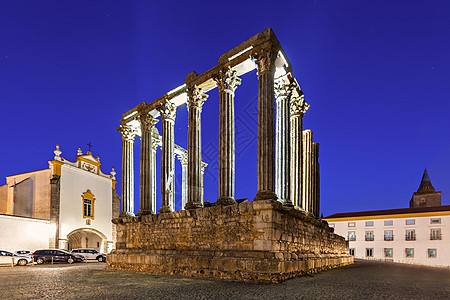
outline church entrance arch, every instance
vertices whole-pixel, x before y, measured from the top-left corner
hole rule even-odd
[[[106,254],[107,248],[107,239],[105,235],[99,231],[95,229],[89,228],[81,228],[74,230],[67,235],[68,246],[68,250],[71,251],[72,249],[85,248],[94,249],[100,252],[105,252]]]

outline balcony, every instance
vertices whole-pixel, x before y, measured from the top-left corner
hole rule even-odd
[[[442,235],[440,234],[431,234],[430,236],[430,240],[440,240],[442,239]]]
[[[356,241],[356,237],[352,236],[354,237],[351,236],[349,237],[347,237],[347,241]]]
[[[392,236],[386,236],[385,234],[384,239],[386,241],[393,241],[394,239],[394,237]]]
[[[365,241],[374,241],[374,237],[372,236],[365,236]]]
[[[415,241],[416,239],[416,235],[414,234],[410,235],[412,234],[407,235],[409,234],[405,235],[405,240],[408,241]]]

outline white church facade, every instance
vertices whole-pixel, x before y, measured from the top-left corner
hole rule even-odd
[[[0,249],[13,251],[21,249],[33,250],[46,248],[59,249],[90,248],[107,253],[113,249],[115,241],[115,225],[110,221],[119,214],[120,199],[115,190],[116,181],[114,167],[110,174],[106,174],[101,171],[101,165],[99,157],[95,158],[89,150],[85,155],[79,149],[74,162],[61,157],[61,152],[57,144],[54,159],[49,162],[49,168],[32,172],[8,176],[5,185],[0,186]]]

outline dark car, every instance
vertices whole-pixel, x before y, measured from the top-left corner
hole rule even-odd
[[[38,264],[42,264],[46,262],[66,262],[70,264],[74,262],[79,262],[84,260],[84,258],[83,257],[79,255],[75,255],[65,250],[49,249],[45,249],[43,250],[36,250],[32,255],[33,261],[34,261]]]

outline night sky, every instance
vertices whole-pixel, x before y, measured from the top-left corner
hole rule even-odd
[[[273,29],[292,64],[293,71],[311,107],[304,118],[304,128],[313,129],[313,139],[320,143],[321,185],[321,207],[324,215],[340,212],[407,207],[412,194],[418,188],[424,168],[428,170],[434,188],[443,192],[443,204],[450,204],[450,123],[449,119],[450,53],[450,1],[257,1],[253,2],[231,1],[136,1],[2,1],[0,5],[0,94],[1,114],[0,183],[5,184],[5,176],[47,168],[56,144],[60,144],[63,158],[74,161],[78,146],[86,153],[88,141],[92,143],[94,156],[100,155],[103,172],[109,173],[112,166],[116,167],[120,195],[121,138],[116,129],[122,114],[143,101],[150,102],[183,83],[187,74],[194,70],[199,74],[216,65],[220,55],[269,26]],[[256,193],[256,121],[257,77],[255,71],[242,76],[242,84],[236,91],[236,198],[253,198]],[[204,160],[209,163],[205,177],[205,199],[215,203],[217,198],[218,92],[215,88],[204,105],[202,117],[202,148]],[[175,126],[175,143],[187,148],[187,111],[185,105],[178,108]],[[139,139],[135,144],[135,208],[137,213],[139,198]],[[181,166],[176,160],[176,207],[181,208]],[[158,198],[160,203],[160,187],[158,178]],[[161,158],[158,154],[158,177]]]

